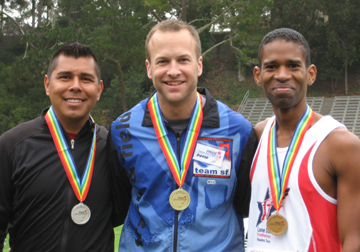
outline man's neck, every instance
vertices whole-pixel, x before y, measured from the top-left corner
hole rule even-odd
[[[84,126],[88,119],[88,118],[85,120],[79,120],[79,121],[71,119],[72,120],[66,120],[58,118],[61,125],[67,133],[76,134],[78,134],[80,131]]]
[[[294,131],[300,119],[301,119],[307,108],[307,104],[306,102],[304,103],[300,103],[297,105],[293,107],[285,109],[273,106],[273,109],[276,116],[277,128],[282,128],[287,131]]]
[[[167,103],[163,105],[160,99],[159,103],[161,111],[163,115],[166,119],[172,120],[179,119],[183,119],[191,117],[193,109],[195,105],[196,100],[195,96],[195,100],[184,104],[185,103],[175,103],[169,104]]]
[[[176,135],[181,135],[187,128],[190,121],[190,117],[188,118],[183,119],[165,120],[165,125],[169,127],[174,131]]]
[[[277,147],[286,147],[289,145],[297,125],[304,113],[306,109],[306,105],[301,107],[295,107],[287,109],[275,108],[274,106],[274,112],[276,116],[276,126],[277,143]]]

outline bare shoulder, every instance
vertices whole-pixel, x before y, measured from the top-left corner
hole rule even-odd
[[[355,135],[344,128],[336,128],[324,139],[316,153],[313,163],[313,171],[316,180],[326,194],[334,198],[345,197],[339,192],[347,187],[353,187],[360,192],[360,169],[357,168],[360,166],[360,139]]]
[[[331,132],[327,138],[327,141],[332,149],[333,149],[338,151],[346,149],[345,150],[356,148],[354,149],[360,148],[360,138],[346,129],[341,127],[335,129]]]
[[[341,172],[342,168],[340,167],[348,167],[345,169],[349,169],[349,167],[358,167],[360,164],[360,141],[359,137],[344,128],[337,128],[331,132],[324,142],[328,152],[328,156],[334,168],[336,168],[337,172]]]
[[[260,140],[262,134],[267,123],[270,118],[266,118],[266,119],[260,122],[255,125],[254,129],[256,133],[258,140]]]

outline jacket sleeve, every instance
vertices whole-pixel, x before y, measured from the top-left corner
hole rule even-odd
[[[3,248],[3,242],[5,238],[7,233],[7,229],[12,209],[13,190],[12,183],[12,172],[11,163],[9,160],[8,154],[4,144],[0,137],[0,252]]]
[[[258,142],[256,134],[253,128],[252,128],[248,139],[245,147],[241,155],[241,159],[240,166],[237,173],[237,185],[235,194],[234,205],[235,209],[244,217],[247,217],[249,213],[249,208],[251,191],[250,176],[250,172],[253,158],[255,154],[257,148]]]
[[[128,176],[125,170],[121,164],[119,158],[117,150],[113,141],[111,130],[110,130],[108,135],[107,142],[107,160],[109,165],[111,178],[110,177],[112,195],[113,205],[113,214],[112,218],[114,227],[118,226],[124,223],[129,208],[131,197],[131,185],[129,181]]]

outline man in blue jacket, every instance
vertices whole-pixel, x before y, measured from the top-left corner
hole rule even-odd
[[[147,75],[153,82],[156,92],[151,96],[117,118],[112,124],[108,140],[109,160],[112,164],[113,191],[117,194],[118,211],[122,214],[124,223],[120,242],[119,251],[243,251],[244,247],[243,221],[242,217],[248,215],[248,209],[250,189],[249,184],[249,170],[257,141],[251,125],[243,116],[231,110],[224,104],[214,99],[206,89],[197,87],[198,77],[202,74],[203,66],[200,41],[196,28],[176,19],[159,22],[148,34],[146,42],[146,58]]]

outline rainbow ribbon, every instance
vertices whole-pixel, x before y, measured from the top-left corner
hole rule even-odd
[[[77,171],[76,165],[74,161],[68,145],[65,138],[63,133],[59,122],[53,110],[52,105],[46,114],[45,118],[55,145],[61,161],[74,192],[79,201],[82,202],[84,201],[88,193],[90,187],[93,171],[95,159],[96,143],[96,127],[94,130],[92,142],[86,166],[81,181],[80,180]],[[91,116],[90,115],[90,119],[94,122]]]
[[[186,139],[183,152],[181,156],[181,168],[178,162],[176,155],[170,143],[169,139],[167,135],[168,133],[164,123],[162,119],[162,115],[159,104],[157,93],[153,97],[148,100],[148,106],[151,118],[158,141],[167,161],[167,162],[175,180],[179,187],[183,185],[190,163],[196,143],[198,135],[200,131],[201,126],[203,117],[202,104],[202,99],[201,95],[197,92],[197,98],[195,106],[193,110],[188,129],[186,135]]]
[[[296,127],[289,146],[285,157],[284,162],[282,169],[282,175],[281,177],[277,154],[276,129],[276,118],[274,121],[270,129],[269,133],[268,152],[267,159],[268,167],[268,171],[271,193],[275,209],[278,211],[280,210],[282,201],[284,197],[285,192],[291,172],[292,168],[303,139],[306,132],[310,127],[315,114],[311,109],[308,104],[306,110],[299,121]]]

